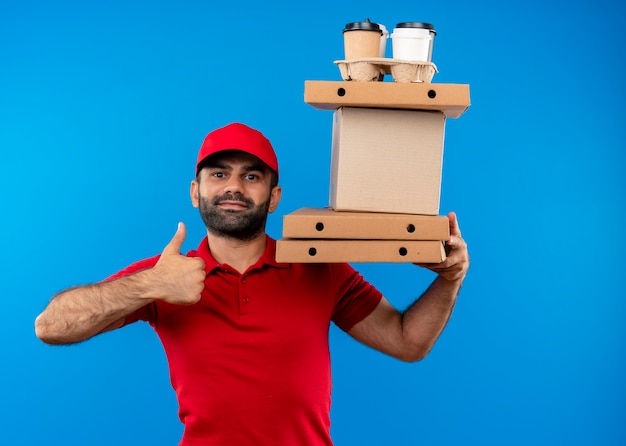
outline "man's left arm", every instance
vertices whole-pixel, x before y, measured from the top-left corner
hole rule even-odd
[[[456,215],[453,211],[448,216],[450,223],[450,239],[446,242],[447,257],[443,262],[436,264],[418,264],[435,272],[439,275],[424,293],[402,313],[397,310],[383,297],[374,311],[348,331],[351,336],[363,343],[384,353],[405,361],[417,361],[422,359],[428,354],[446,325],[452,313],[462,283],[469,267],[469,257],[466,243],[462,238]]]

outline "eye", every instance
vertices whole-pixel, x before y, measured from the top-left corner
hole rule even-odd
[[[258,179],[260,177],[255,173],[247,173],[244,177],[245,180],[250,181],[254,181]]]

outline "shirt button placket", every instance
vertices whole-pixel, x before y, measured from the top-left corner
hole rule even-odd
[[[247,294],[246,289],[247,287],[245,286],[247,281],[245,277],[240,278],[239,293],[239,302],[240,302],[239,306],[241,314],[246,314],[250,313],[250,298]]]

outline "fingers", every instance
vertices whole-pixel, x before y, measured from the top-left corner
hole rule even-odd
[[[461,237],[461,233],[459,225],[457,216],[455,212],[450,212],[449,211],[448,216],[450,227],[450,234],[452,237],[455,236]]]
[[[466,242],[461,238],[460,234],[457,235],[449,237],[451,238],[445,242],[446,248],[446,252],[449,253],[454,250],[458,250],[463,248],[466,246]]]
[[[456,280],[463,279],[469,267],[469,258],[465,249],[457,251],[452,251],[450,255],[441,263],[429,264],[418,264],[418,265],[434,272],[446,279],[451,281]]]
[[[445,260],[441,263],[429,264],[418,263],[417,265],[428,269],[438,274],[448,280],[462,280],[467,272],[469,265],[469,257],[466,243],[462,237],[458,222],[458,219],[455,212],[450,212],[448,216],[450,227],[450,238],[445,242],[447,255]]]
[[[183,243],[186,237],[186,228],[183,222],[179,222],[177,230],[173,237],[168,244],[164,249],[162,255],[168,255],[179,254]]]

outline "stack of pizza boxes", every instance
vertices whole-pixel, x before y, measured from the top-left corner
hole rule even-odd
[[[280,262],[316,263],[327,262],[392,262],[437,263],[446,259],[444,243],[449,237],[449,222],[447,216],[439,215],[445,124],[447,118],[458,118],[469,106],[469,84],[439,84],[430,82],[432,75],[407,81],[395,75],[390,82],[383,79],[399,63],[393,59],[376,58],[372,59],[338,61],[343,81],[305,81],[304,102],[318,109],[333,111],[330,173],[329,206],[324,208],[303,208],[284,216],[282,238],[277,241],[276,260]],[[433,63],[403,63],[403,72],[416,67],[433,69]],[[367,73],[365,79],[354,79],[355,74]]]

